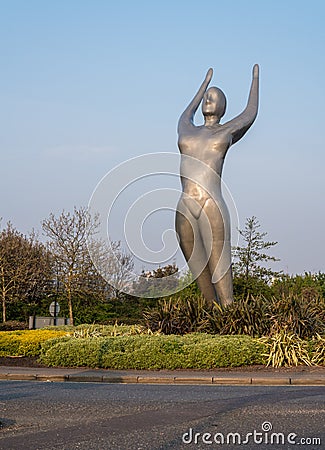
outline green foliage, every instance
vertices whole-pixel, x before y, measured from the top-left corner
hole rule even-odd
[[[160,300],[155,308],[145,311],[144,314],[145,321],[149,329],[167,334],[183,334],[198,331],[204,327],[205,319],[205,309],[206,303],[202,296],[201,297],[179,298],[175,300],[171,298]]]
[[[209,369],[217,367],[231,367],[254,364],[263,364],[266,359],[262,355],[265,351],[265,345],[247,336],[214,336],[202,334],[194,334],[195,335],[177,336],[173,335],[169,336],[159,335],[147,336],[143,335],[135,336],[97,337],[78,339],[73,338],[58,340],[51,345],[47,341],[43,346],[40,360],[47,365],[76,367],[80,366],[110,368],[115,369],[175,369],[186,368]]]
[[[323,298],[317,297],[289,295],[288,297],[272,298],[269,307],[268,316],[271,326],[269,334],[277,333],[284,329],[288,330],[301,338],[310,338],[317,335],[317,333],[322,333],[325,327],[325,299]]]
[[[233,283],[234,297],[237,299],[245,299],[249,296],[260,297],[262,296],[267,298],[271,298],[273,294],[273,287],[272,285],[257,277],[248,275],[246,277],[236,273],[233,279]]]
[[[155,308],[146,311],[144,315],[147,326],[153,331],[159,331],[165,334],[182,334],[199,331],[218,334],[245,334],[254,337],[259,337],[276,333],[285,328],[301,338],[307,339],[322,333],[325,327],[325,299],[321,297],[291,296],[287,297],[273,297],[269,298],[248,296],[244,299],[240,299],[225,307],[221,307],[215,302],[212,306],[206,303],[202,297],[184,298],[161,300]]]
[[[53,341],[49,341],[43,345],[41,354],[40,361],[50,366],[80,367],[84,366],[91,367],[97,367],[98,360],[98,356],[100,349],[101,342],[103,338],[96,339],[92,338],[84,339],[68,339],[65,338]]]
[[[242,335],[213,335],[205,333],[190,333],[183,336],[154,334],[142,326],[98,325],[81,325],[77,327],[67,326],[47,329],[9,332],[0,332],[0,356],[40,356],[40,361],[50,366],[81,367],[96,367],[118,369],[210,369],[220,367],[232,367],[256,364],[266,364],[275,366],[304,364],[313,365],[325,365],[325,337],[319,334],[313,340],[303,340],[293,333],[285,329],[268,337],[258,338]]]
[[[217,367],[234,367],[266,363],[263,354],[265,347],[256,340],[247,336],[233,336],[203,335],[204,337],[199,339],[195,343],[195,335],[189,335],[189,342],[194,341],[188,348],[187,358],[190,362],[191,368],[199,367],[197,368],[207,369]]]
[[[180,282],[178,268],[175,263],[155,269],[151,271],[142,271],[141,275],[137,281],[133,283],[134,292],[136,292],[136,295],[147,297],[161,297],[178,288]]]
[[[15,321],[5,321],[7,322],[0,323],[0,331],[12,331],[28,329],[28,327],[26,323],[25,322]]]
[[[252,336],[262,336],[269,333],[270,327],[270,322],[268,319],[267,314],[269,310],[269,302],[263,297],[256,298],[252,297],[248,297],[245,299],[241,299],[224,308],[215,303],[213,308],[207,311],[207,316],[208,322],[206,330],[213,333],[219,333],[224,335],[241,334]]]
[[[272,287],[273,294],[279,296],[301,295],[313,298],[319,296],[325,298],[325,274],[320,273],[316,274],[306,273],[303,275],[294,275],[296,276],[284,275],[274,280]]]

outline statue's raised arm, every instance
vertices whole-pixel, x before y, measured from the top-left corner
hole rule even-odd
[[[243,112],[228,122],[223,125],[230,130],[232,136],[232,143],[236,143],[247,131],[251,126],[255,120],[258,111],[259,89],[259,67],[256,63],[253,68],[253,76],[247,105]]]
[[[212,68],[210,68],[207,73],[205,78],[198,91],[194,97],[181,116],[178,123],[178,133],[182,132],[182,129],[190,125],[194,125],[193,120],[194,120],[194,116],[203,98],[205,92],[212,78],[213,72]]]

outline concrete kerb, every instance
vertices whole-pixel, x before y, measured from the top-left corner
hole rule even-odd
[[[35,369],[31,368],[5,367],[0,367],[0,380],[32,381],[51,382],[84,382],[140,384],[199,385],[211,385],[215,386],[226,385],[279,385],[277,386],[290,385],[300,386],[307,385],[321,385],[325,386],[325,373],[305,373],[299,374],[285,373],[287,374],[270,372],[270,374],[250,372],[243,372],[236,374],[230,372],[218,373],[210,373],[194,371],[185,372],[171,371],[152,372],[148,371],[133,371],[95,370],[88,369],[40,368]]]

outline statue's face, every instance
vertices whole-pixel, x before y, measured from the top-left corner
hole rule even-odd
[[[203,98],[202,105],[202,111],[203,115],[214,115],[220,118],[224,115],[226,108],[226,99],[224,93],[218,88],[214,87],[210,87],[205,93]]]

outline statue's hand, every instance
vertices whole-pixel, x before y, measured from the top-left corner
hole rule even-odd
[[[210,82],[212,78],[213,73],[213,69],[211,68],[210,67],[206,75],[205,81],[208,83],[210,83]]]
[[[258,64],[255,64],[253,68],[253,78],[258,78],[259,76],[259,68]]]

